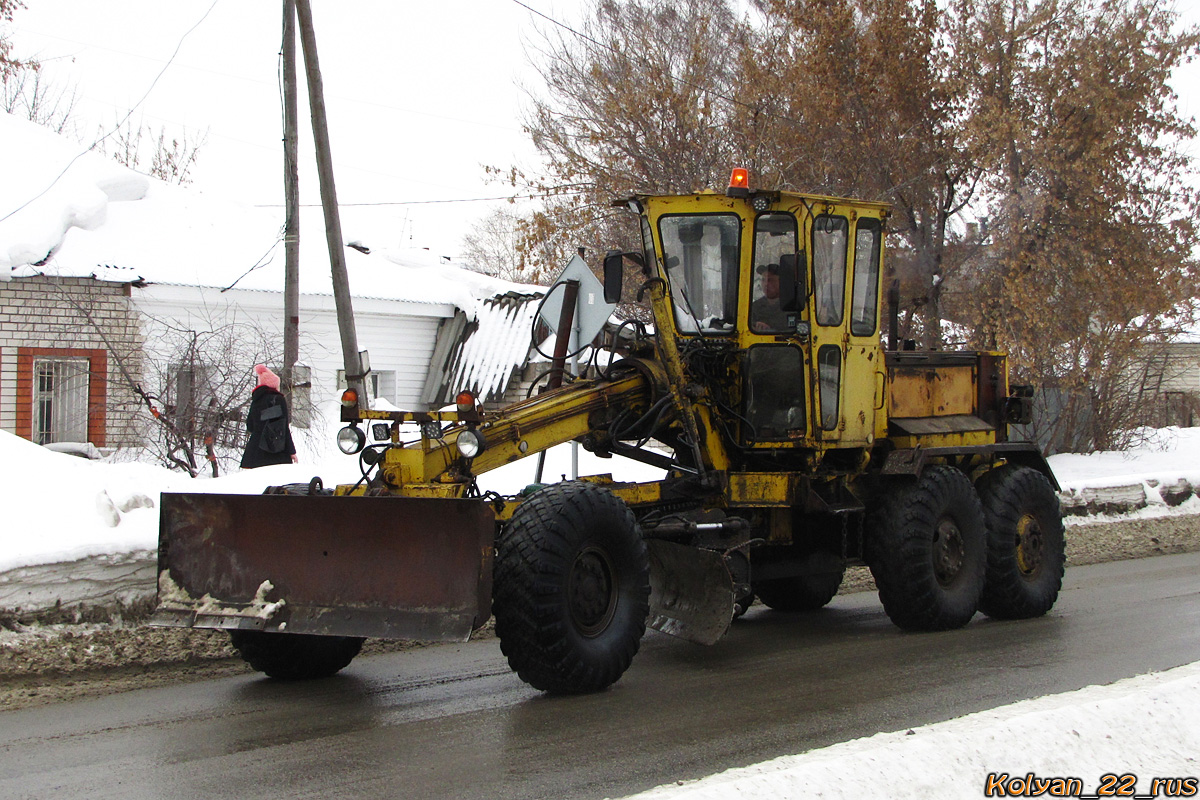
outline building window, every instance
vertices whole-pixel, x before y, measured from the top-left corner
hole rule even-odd
[[[103,349],[63,348],[34,348],[18,347],[17,352],[17,409],[15,433],[39,444],[63,442],[90,442],[99,448],[106,445],[107,357]]]
[[[372,408],[376,408],[376,401],[381,400],[393,405],[396,401],[396,373],[392,370],[372,370],[366,377],[366,388]],[[339,396],[347,387],[344,369],[338,369],[337,374],[337,384]]]
[[[39,358],[34,360],[33,441],[39,444],[63,442],[88,442],[89,378],[90,367],[87,359],[61,359]]]

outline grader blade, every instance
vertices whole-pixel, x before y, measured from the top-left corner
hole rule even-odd
[[[495,525],[493,509],[482,501],[416,498],[267,495],[165,494],[161,497],[158,606],[151,623],[164,626],[282,631],[297,633],[441,641],[464,640],[489,618]]]
[[[700,644],[711,645],[720,640],[727,631],[733,619],[735,597],[732,577],[720,553],[659,540],[649,540],[647,544],[649,552],[651,593],[648,625],[657,630]]]

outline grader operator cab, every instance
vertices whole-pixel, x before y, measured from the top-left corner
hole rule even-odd
[[[629,278],[653,311],[653,328],[624,325],[610,347],[620,356],[598,373],[498,410],[481,410],[468,392],[459,396],[457,410],[433,412],[360,411],[348,403],[339,443],[359,456],[364,478],[354,485],[273,487],[263,496],[172,494],[162,496],[158,624],[226,629],[247,661],[270,676],[293,678],[328,676],[350,663],[365,636],[460,641],[492,617],[509,666],[536,689],[559,692],[594,692],[616,682],[631,663],[647,626],[700,643],[714,644],[754,599],[782,612],[818,609],[834,598],[848,565],[869,565],[887,616],[906,631],[945,630],[965,625],[977,611],[1002,619],[1043,615],[1056,602],[1064,567],[1063,527],[1052,473],[1034,446],[1008,440],[1008,423],[1027,421],[1028,392],[1008,385],[1003,353],[886,351],[881,340],[881,273],[886,204],[748,188],[743,177],[725,193],[633,197],[620,203],[641,218],[642,251],[605,257],[605,293],[613,301]],[[626,484],[602,475],[548,485],[515,497],[481,492],[480,480],[494,468],[572,440],[600,456],[619,455],[662,468],[662,480]],[[421,437],[401,441],[413,423]]]

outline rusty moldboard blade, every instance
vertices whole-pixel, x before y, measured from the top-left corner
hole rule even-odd
[[[489,618],[495,526],[493,509],[483,501],[420,498],[269,495],[162,494],[159,557],[159,603],[152,622],[160,625],[217,628],[246,628],[320,634],[427,640],[464,640]]]
[[[659,540],[648,540],[647,544],[650,558],[650,579],[651,587],[649,627],[700,644],[711,645],[721,640],[733,620],[734,602],[733,580],[720,553]]]

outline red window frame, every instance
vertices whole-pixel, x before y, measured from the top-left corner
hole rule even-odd
[[[17,355],[17,394],[16,433],[25,439],[33,440],[33,413],[34,363],[36,358],[63,358],[86,359],[88,363],[89,380],[88,391],[88,440],[98,448],[106,445],[107,365],[107,352],[103,349],[19,347]]]

